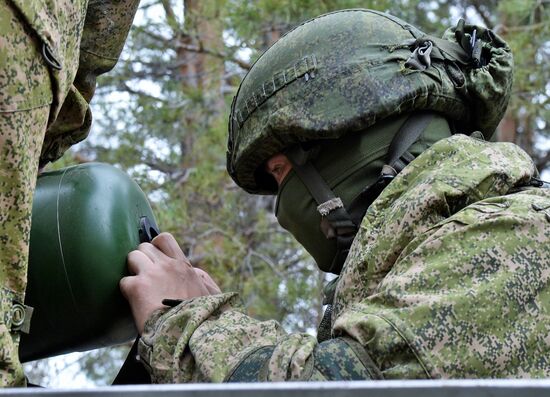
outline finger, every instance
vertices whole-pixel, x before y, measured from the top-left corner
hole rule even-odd
[[[119,282],[119,287],[122,294],[125,298],[125,299],[129,300],[130,296],[134,295],[133,294],[134,287],[135,281],[136,276],[126,276],[128,277],[123,277]]]
[[[218,286],[210,276],[210,275],[201,269],[195,268],[194,269],[195,273],[200,277],[203,282],[204,285],[210,294],[220,294],[221,292],[220,288]]]
[[[127,257],[127,266],[130,273],[131,274],[135,275],[139,274],[144,271],[145,268],[152,265],[152,261],[146,254],[139,250],[134,250],[129,253]]]
[[[152,244],[168,256],[173,258],[182,260],[187,261],[187,259],[181,249],[179,245],[175,239],[171,234],[167,233],[161,233],[156,237],[152,240]]]
[[[138,250],[144,254],[153,262],[158,262],[162,260],[171,259],[160,250],[152,244],[150,243],[143,243],[138,246]]]
[[[221,290],[217,284],[212,280],[206,281],[205,279],[204,284],[205,286],[209,293],[209,294],[214,295],[220,294],[222,293]]]

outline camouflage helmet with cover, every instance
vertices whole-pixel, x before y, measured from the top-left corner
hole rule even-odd
[[[230,116],[227,167],[235,182],[250,193],[278,193],[275,214],[281,226],[289,231],[314,258],[321,270],[339,274],[367,208],[398,173],[421,152],[438,140],[450,135],[449,121],[455,131],[469,133],[478,128],[487,138],[491,136],[504,113],[509,97],[512,80],[512,57],[506,44],[489,30],[459,22],[456,28],[448,30],[442,39],[431,36],[392,16],[371,10],[355,9],[335,12],[307,21],[284,36],[260,57],[245,77],[233,102]],[[265,169],[266,160],[282,151],[292,163],[292,170],[279,187]]]
[[[227,166],[229,173],[239,186],[251,193],[277,193],[275,181],[263,169],[264,162],[273,155],[297,143],[337,138],[365,129],[385,118],[418,110],[428,110],[440,113],[453,123],[457,132],[469,133],[477,129],[490,138],[505,111],[511,90],[513,62],[509,48],[503,40],[486,28],[459,23],[456,27],[448,30],[442,39],[428,35],[407,23],[388,14],[364,9],[351,9],[326,14],[303,23],[285,35],[260,57],[243,80],[233,101],[229,123]]]

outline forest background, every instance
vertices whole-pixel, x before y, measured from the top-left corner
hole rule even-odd
[[[273,214],[274,196],[250,196],[239,189],[225,172],[228,109],[239,83],[257,57],[286,32],[306,19],[341,8],[369,8],[391,13],[419,27],[425,32],[440,35],[461,18],[493,29],[508,41],[515,56],[515,83],[510,106],[498,130],[498,139],[517,143],[533,157],[542,172],[550,167],[550,134],[547,122],[550,110],[550,0],[461,1],[371,0],[142,0],[135,22],[120,60],[114,70],[101,79],[92,106],[95,119],[90,138],[72,149],[52,167],[57,168],[77,163],[99,161],[113,164],[131,175],[149,196],[161,230],[173,233],[194,265],[208,271],[224,291],[239,291],[249,315],[262,319],[277,319],[289,331],[313,332],[322,315],[321,289],[328,278],[317,269],[312,260],[277,223]],[[38,361],[24,365],[32,382],[48,386],[88,386],[110,384],[129,347],[121,346]]]

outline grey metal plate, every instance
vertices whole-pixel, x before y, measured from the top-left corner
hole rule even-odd
[[[0,390],[0,395],[7,395],[20,397],[27,396],[41,396],[112,397],[173,397],[177,396],[194,397],[271,397],[279,396],[300,397],[407,397],[415,396],[426,397],[531,397],[550,396],[550,380],[457,380],[435,381],[408,381],[368,381],[346,382],[309,382],[229,384],[192,384],[100,387],[92,389],[9,389]]]

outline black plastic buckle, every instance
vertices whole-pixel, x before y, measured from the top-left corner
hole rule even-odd
[[[540,179],[534,177],[530,179],[529,184],[530,186],[537,187],[542,187],[546,184],[550,184],[550,182],[544,181]]]
[[[140,218],[139,237],[140,243],[151,242],[154,238],[160,234],[160,232],[156,225],[151,222],[147,216],[145,216]]]

